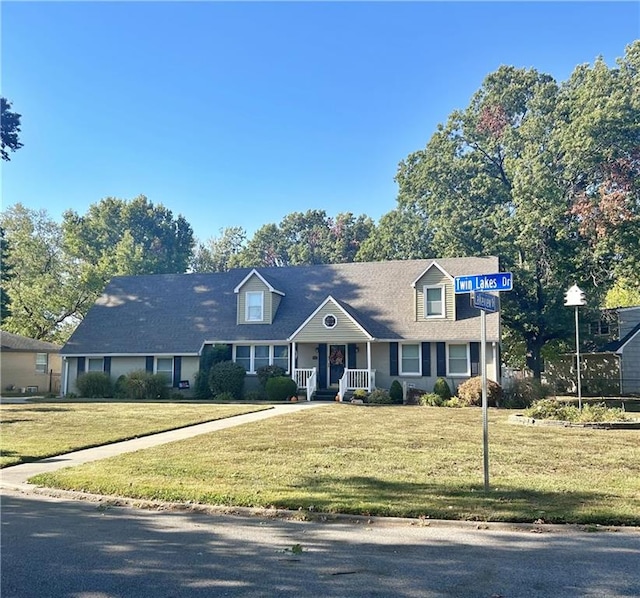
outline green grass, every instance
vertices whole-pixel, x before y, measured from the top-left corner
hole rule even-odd
[[[36,460],[80,449],[119,441],[198,423],[224,418],[243,413],[260,410],[268,407],[252,405],[219,405],[190,403],[116,402],[105,402],[67,403],[62,401],[53,403],[44,402],[21,404],[0,405],[0,467]]]
[[[638,431],[524,427],[507,423],[509,412],[490,409],[490,492],[483,492],[482,411],[478,408],[380,407],[329,405],[259,422],[34,478],[33,483],[137,498],[224,505],[290,508],[306,513],[319,512],[493,521],[533,521],[640,525],[640,435]]]

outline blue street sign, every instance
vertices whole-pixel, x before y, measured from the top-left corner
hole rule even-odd
[[[499,296],[480,291],[472,292],[472,303],[474,307],[484,311],[493,313],[499,311],[500,307],[499,302]]]
[[[455,294],[460,294],[478,291],[509,291],[513,289],[512,272],[503,272],[499,273],[476,275],[454,277],[454,290]]]

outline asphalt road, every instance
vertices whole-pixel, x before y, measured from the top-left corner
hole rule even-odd
[[[478,525],[464,523],[391,521],[383,519],[319,522],[108,506],[104,503],[54,498],[5,489],[1,498],[1,597],[6,598],[111,598],[246,597],[409,597],[416,598],[449,597],[478,598],[594,597],[611,598],[640,596],[640,529],[612,531],[590,531],[570,526],[538,526]]]

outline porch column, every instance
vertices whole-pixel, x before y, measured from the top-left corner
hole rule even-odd
[[[292,343],[292,354],[290,357],[290,364],[291,362],[290,371],[293,378],[294,371],[296,368],[296,345],[295,341],[293,342]]]
[[[371,341],[367,341],[367,359],[368,381],[368,390],[370,393],[373,389],[372,390],[371,377]]]

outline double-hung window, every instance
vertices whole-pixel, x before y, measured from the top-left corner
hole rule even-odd
[[[104,358],[87,358],[87,372],[104,372]]]
[[[424,313],[426,318],[445,317],[445,294],[443,286],[424,286]]]
[[[234,358],[235,362],[243,366],[247,373],[251,374],[256,373],[259,368],[270,365],[276,365],[282,367],[285,371],[289,371],[289,349],[288,345],[236,345],[234,348]]]
[[[420,375],[420,364],[421,360],[420,353],[420,344],[400,344],[400,350],[401,354],[400,359],[401,368],[400,373],[404,375],[413,374]]]
[[[173,382],[173,358],[169,357],[170,358],[157,358],[156,365],[156,373],[163,375],[167,379],[167,383],[170,384]]]
[[[448,352],[448,374],[452,376],[466,376],[470,375],[470,363],[469,344],[450,344],[447,346]]]
[[[250,291],[246,293],[246,313],[245,315],[246,321],[259,322],[263,321],[264,299],[264,293],[261,291]]]
[[[36,373],[46,373],[48,366],[48,353],[36,353],[36,358],[35,369]]]

